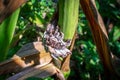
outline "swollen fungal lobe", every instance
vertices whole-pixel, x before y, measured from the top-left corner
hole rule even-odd
[[[70,46],[71,41],[69,40],[65,41],[67,42],[63,41],[64,35],[62,32],[61,33],[59,27],[54,25],[55,24],[50,23],[52,24],[48,24],[46,31],[45,30],[43,38],[45,39],[45,46],[46,44],[50,52],[52,57],[57,59],[58,57],[62,57],[63,58],[67,56],[69,54],[71,54],[70,50],[66,48],[69,46]]]

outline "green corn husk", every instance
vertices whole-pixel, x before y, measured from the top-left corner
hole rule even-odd
[[[78,17],[79,5],[79,0],[59,0],[59,19],[58,23],[62,30],[64,34],[64,39],[72,39],[74,35],[78,21]]]
[[[18,18],[18,14],[19,16],[20,9],[17,9],[12,15],[3,21],[0,25],[0,62],[4,60],[6,58],[10,44],[12,40],[16,25]]]

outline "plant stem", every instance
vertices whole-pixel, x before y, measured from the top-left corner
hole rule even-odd
[[[74,36],[76,29],[78,21],[78,17],[79,5],[79,0],[59,0],[59,10],[58,8],[59,12],[59,16],[58,23],[61,29],[64,34],[64,39],[67,40],[72,40]],[[64,74],[65,78],[69,78],[68,77],[70,73],[70,69],[69,65],[70,61],[70,56],[72,55],[68,55],[64,60],[62,63],[63,63],[61,67],[61,69]]]
[[[59,18],[58,23],[62,30],[64,34],[64,39],[72,39],[74,35],[78,21],[78,13],[79,9],[78,11],[79,5],[79,0],[59,0]]]

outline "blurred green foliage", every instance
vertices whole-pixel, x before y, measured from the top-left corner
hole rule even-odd
[[[108,33],[109,37],[109,41],[110,49],[112,50],[113,54],[114,54],[119,57],[120,57],[120,1],[118,0],[100,0],[102,1],[99,0],[100,5],[101,7],[99,9],[100,13],[102,16],[106,26]]]
[[[72,52],[71,63],[71,73],[68,80],[98,80],[99,76],[99,75],[103,73],[103,69],[98,55],[97,52],[95,45],[93,41],[92,35],[88,26],[89,26],[88,22],[86,19],[84,14],[80,8],[79,13],[79,21],[77,29],[78,36],[77,37],[74,48]],[[29,42],[31,42],[36,41],[38,36],[42,36],[44,29],[45,31],[45,26],[50,20],[55,10],[55,8],[57,5],[57,0],[29,0],[21,9],[21,10],[15,34],[17,34],[21,31],[25,30],[25,32],[20,34],[22,36],[14,47],[11,47],[9,51],[9,55],[8,57],[12,56],[21,46]],[[105,23],[108,34],[110,39],[109,40],[110,49],[111,49],[113,53],[119,57],[120,57],[120,4],[114,0],[96,0],[97,7],[99,11],[102,16]],[[26,80],[37,80],[39,79],[33,78],[29,78]],[[53,80],[51,77],[44,79],[45,80]],[[111,27],[109,27],[110,24],[114,25]],[[40,31],[38,31],[38,29],[39,27]],[[36,26],[38,27],[37,29]]]
[[[18,36],[17,39],[15,38],[17,37],[15,37],[13,38],[13,42],[16,42],[14,47],[12,47],[9,49],[9,53],[8,58],[18,51],[20,48],[22,46],[27,43],[32,42],[37,40],[38,36],[42,36],[44,29],[45,31],[45,26],[50,20],[55,10],[56,5],[57,4],[51,1],[53,0],[29,0],[26,4],[22,6],[20,13],[19,19],[18,20],[16,29],[15,34],[15,36],[17,35]],[[10,44],[12,45],[15,43]],[[18,39],[19,38],[20,36],[20,39]]]

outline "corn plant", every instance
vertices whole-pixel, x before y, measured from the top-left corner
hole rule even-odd
[[[90,24],[90,28],[93,35],[93,38],[96,45],[97,49],[99,53],[99,55],[105,69],[105,71],[108,77],[114,73],[115,76],[119,78],[119,76],[112,63],[112,60],[109,49],[108,48],[107,42],[108,40],[108,36],[105,29],[104,24],[100,15],[95,6],[94,0],[63,0],[59,0],[58,5],[59,16],[58,20],[58,24],[64,34],[64,40],[71,40],[71,42],[74,38],[74,36],[78,21],[78,17],[79,5],[80,4]],[[4,60],[6,58],[9,47],[14,33],[15,27],[19,13],[19,9],[10,16],[12,17],[7,18],[0,26],[0,50],[1,52],[0,61]],[[59,69],[64,73],[66,78],[69,76],[70,69],[69,66],[70,59],[70,55],[68,55],[63,61],[61,67]],[[29,75],[30,74],[32,74],[34,77],[36,72],[30,72],[29,74],[24,74],[27,75],[26,78],[29,76],[29,77],[32,75]],[[37,59],[36,56],[31,56],[35,59]],[[50,59],[49,61],[51,62],[51,58],[50,55],[48,59]],[[38,45],[42,47],[44,46],[42,45]],[[20,62],[22,59],[19,58]],[[37,70],[39,74],[39,70],[36,69]],[[40,57],[40,59],[42,58],[44,57]],[[14,70],[16,69],[14,66]],[[106,78],[108,79],[110,80],[110,78]],[[35,0],[33,0],[34,3]],[[24,56],[23,56],[21,57],[26,57]],[[2,71],[2,66],[1,69]],[[78,2],[80,1],[80,3]],[[30,53],[29,55],[31,55]],[[62,78],[61,80],[63,80]],[[35,65],[36,67],[36,64]]]

